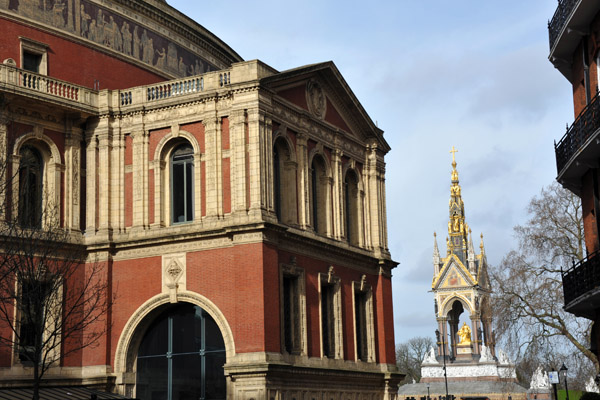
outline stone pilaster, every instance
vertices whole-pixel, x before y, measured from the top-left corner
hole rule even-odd
[[[299,210],[298,220],[302,229],[307,229],[310,224],[310,216],[308,183],[309,175],[308,165],[307,142],[308,139],[306,134],[298,134],[296,137],[296,154],[298,166],[298,186],[297,191]]]
[[[81,185],[81,148],[82,134],[81,130],[73,126],[75,121],[71,119],[67,119],[66,129],[65,154],[65,165],[66,169],[65,180],[64,222],[65,228],[78,231],[80,228],[80,219],[81,195],[80,191]]]
[[[112,135],[107,126],[104,132],[97,135],[98,140],[97,175],[97,193],[98,199],[97,212],[98,224],[97,228],[102,231],[111,231],[111,225],[111,164]],[[109,122],[105,118],[105,123]]]
[[[222,209],[222,205],[219,204],[220,194],[219,196],[221,163],[219,155],[220,153],[219,149],[221,144],[219,121],[216,115],[211,112],[202,119],[205,121],[205,167],[206,173],[205,177],[206,203],[206,216],[216,218]]]
[[[249,145],[248,143],[249,159],[250,189],[250,212],[254,214],[260,212],[264,205],[266,200],[263,189],[264,181],[264,169],[263,165],[264,159],[263,155],[265,146],[260,144],[262,143],[261,137],[264,133],[264,116],[260,113],[258,109],[250,109],[248,112]]]
[[[6,199],[6,195],[8,187],[9,182],[8,181],[8,149],[7,147],[8,143],[7,139],[8,135],[8,127],[6,123],[0,122],[0,222],[5,220],[7,211],[6,208],[7,204]]]
[[[246,177],[248,172],[246,166],[246,158],[247,148],[245,138],[245,113],[242,109],[231,112],[230,119],[231,154],[230,158],[232,187],[231,190],[232,213],[246,213],[247,205],[246,192],[247,194]]]
[[[332,196],[334,200],[332,203],[333,224],[332,235],[335,239],[340,240],[344,237],[348,238],[348,233],[344,231],[344,213],[345,207],[342,174],[342,167],[341,158],[343,154],[339,149],[334,149],[332,152]]]
[[[98,144],[96,136],[91,134],[88,132],[86,140],[86,233],[90,235],[95,233],[97,228],[97,206],[98,202],[97,177],[98,170],[97,159]]]
[[[141,129],[135,131],[131,134],[132,138],[132,180],[133,184],[132,193],[132,222],[133,228],[142,228],[148,225],[148,162],[147,149],[149,138],[147,132]]]

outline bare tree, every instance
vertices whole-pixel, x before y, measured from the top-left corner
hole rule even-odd
[[[98,340],[106,334],[107,329],[106,316],[112,301],[104,263],[87,261],[87,251],[78,234],[73,234],[61,228],[57,223],[46,222],[37,227],[29,227],[16,223],[3,223],[0,228],[0,323],[5,334],[0,335],[0,344],[9,347],[14,360],[33,371],[34,400],[39,399],[39,388],[45,373],[52,367],[58,365],[61,359],[86,347],[95,346]]]
[[[406,376],[403,383],[407,383],[412,382],[413,378],[417,383],[421,378],[421,364],[430,348],[434,347],[434,342],[432,338],[424,337],[414,337],[403,343],[398,344],[396,348],[396,353],[397,365],[402,373],[406,374]]]
[[[21,167],[14,169],[8,156],[6,143],[0,143],[0,346],[4,347],[3,355],[11,358],[14,365],[20,365],[33,373],[33,400],[39,399],[39,389],[46,372],[66,357],[87,347],[95,346],[108,330],[108,313],[114,297],[110,293],[106,264],[88,259],[88,252],[81,233],[64,229],[60,220],[60,208],[47,199],[55,197],[47,193],[41,193],[41,183],[38,190],[39,199],[32,199],[27,189],[29,183]],[[0,95],[0,122],[8,122],[4,97]],[[22,206],[29,201],[29,207]]]
[[[493,269],[492,275],[496,289],[494,300],[495,319],[499,338],[508,349],[515,353],[522,367],[521,373],[526,379],[533,372],[535,361],[558,369],[562,360],[566,361],[575,373],[578,368],[589,370],[590,362],[599,371],[598,359],[588,348],[591,323],[587,319],[577,318],[564,310],[561,270],[566,268],[575,260],[582,259],[585,251],[581,202],[577,196],[554,183],[540,191],[540,195],[533,198],[528,207],[529,220],[523,225],[513,228],[520,247],[508,253],[497,267]],[[574,362],[575,358],[581,358],[583,362]]]

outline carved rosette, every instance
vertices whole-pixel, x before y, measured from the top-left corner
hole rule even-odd
[[[186,282],[186,256],[185,252],[180,254],[173,254],[162,256],[162,292],[169,294],[171,303],[175,303],[178,301],[177,297],[178,291],[186,290],[185,286]]]
[[[307,104],[310,112],[315,116],[320,119],[324,119],[326,112],[326,98],[325,93],[323,89],[319,83],[313,80],[309,80],[307,84],[306,89],[306,94]]]

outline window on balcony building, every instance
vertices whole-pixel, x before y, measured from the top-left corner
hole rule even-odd
[[[23,226],[32,228],[41,226],[42,218],[42,205],[43,193],[42,189],[43,175],[43,160],[38,150],[30,146],[25,146],[20,149],[19,176],[19,204],[18,211],[19,223]]]
[[[296,175],[297,166],[293,160],[291,150],[289,144],[282,138],[277,139],[273,148],[273,173],[274,195],[274,208],[279,221],[288,224],[297,224]]]
[[[172,223],[181,223],[193,221],[194,215],[194,164],[193,147],[188,143],[177,146],[172,153],[170,162],[171,164],[171,197]]]
[[[328,233],[328,223],[327,219],[328,211],[328,193],[329,187],[326,164],[324,159],[319,155],[315,155],[312,160],[310,174],[310,208],[311,224],[315,232],[324,235]]]
[[[359,234],[360,203],[360,199],[357,174],[352,170],[348,170],[344,180],[344,229],[347,241],[351,244],[356,245],[360,245]]]

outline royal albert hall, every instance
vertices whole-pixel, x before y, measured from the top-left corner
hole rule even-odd
[[[103,318],[85,329],[100,329],[105,333],[92,345],[69,352],[69,340],[59,346],[57,359],[44,376],[44,386],[91,387],[141,400],[230,399],[287,399],[330,400],[395,399],[400,377],[396,369],[391,277],[394,266],[387,245],[384,155],[391,149],[332,61],[280,71],[258,60],[246,61],[210,31],[160,0],[0,0],[0,159],[9,169],[0,179],[16,178],[0,196],[5,216],[29,210],[34,216],[53,203],[62,229],[87,250],[87,265],[103,264],[106,295],[113,302]],[[23,387],[31,383],[31,367],[18,356],[23,343],[0,347],[0,388]],[[14,335],[4,322],[0,323],[0,335]],[[12,323],[19,327],[19,312]]]

